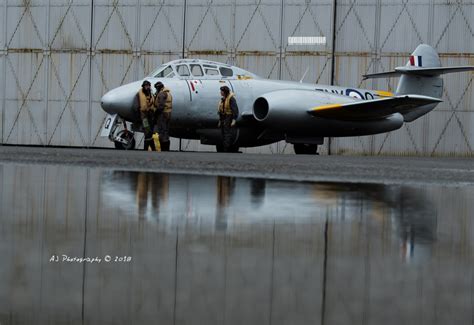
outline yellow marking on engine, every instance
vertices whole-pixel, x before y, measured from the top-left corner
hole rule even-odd
[[[395,95],[392,92],[380,90],[376,90],[375,93],[381,97],[392,97]]]
[[[326,105],[318,106],[311,108],[311,111],[320,111],[324,110],[335,109],[343,107],[343,105],[341,104],[329,104],[331,105]]]
[[[254,79],[250,76],[240,75],[237,75],[238,80],[247,80]]]

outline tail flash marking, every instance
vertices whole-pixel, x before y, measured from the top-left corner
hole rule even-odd
[[[422,56],[415,56],[411,55],[409,59],[409,62],[411,66],[422,67]]]

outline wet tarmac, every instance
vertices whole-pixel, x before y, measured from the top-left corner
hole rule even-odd
[[[114,170],[66,165],[21,165],[4,163],[0,165],[0,279],[0,324],[377,324],[472,324],[474,315],[474,186],[364,184],[336,182],[295,182],[254,178],[188,175]]]

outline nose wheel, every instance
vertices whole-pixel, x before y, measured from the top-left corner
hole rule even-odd
[[[117,134],[114,139],[114,144],[116,149],[123,150],[131,150],[135,149],[136,143],[135,139],[134,138],[134,133],[128,130],[122,130],[117,133]]]

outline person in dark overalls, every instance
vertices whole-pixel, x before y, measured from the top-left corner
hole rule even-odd
[[[227,86],[222,86],[220,90],[222,98],[219,102],[218,108],[219,122],[218,127],[220,127],[222,136],[223,150],[225,152],[231,152],[234,139],[233,132],[232,128],[235,126],[239,113],[237,102],[234,95]]]
[[[141,119],[145,137],[144,140],[144,150],[147,151],[150,147],[152,151],[156,151],[155,145],[152,136],[153,136],[154,114],[154,103],[153,96],[151,92],[151,83],[145,79],[142,84],[142,88],[138,92],[139,105],[140,117]]]
[[[154,104],[156,111],[156,119],[161,151],[169,151],[170,145],[169,133],[173,99],[170,90],[164,86],[162,82],[159,81],[154,85],[156,89],[155,100]]]

